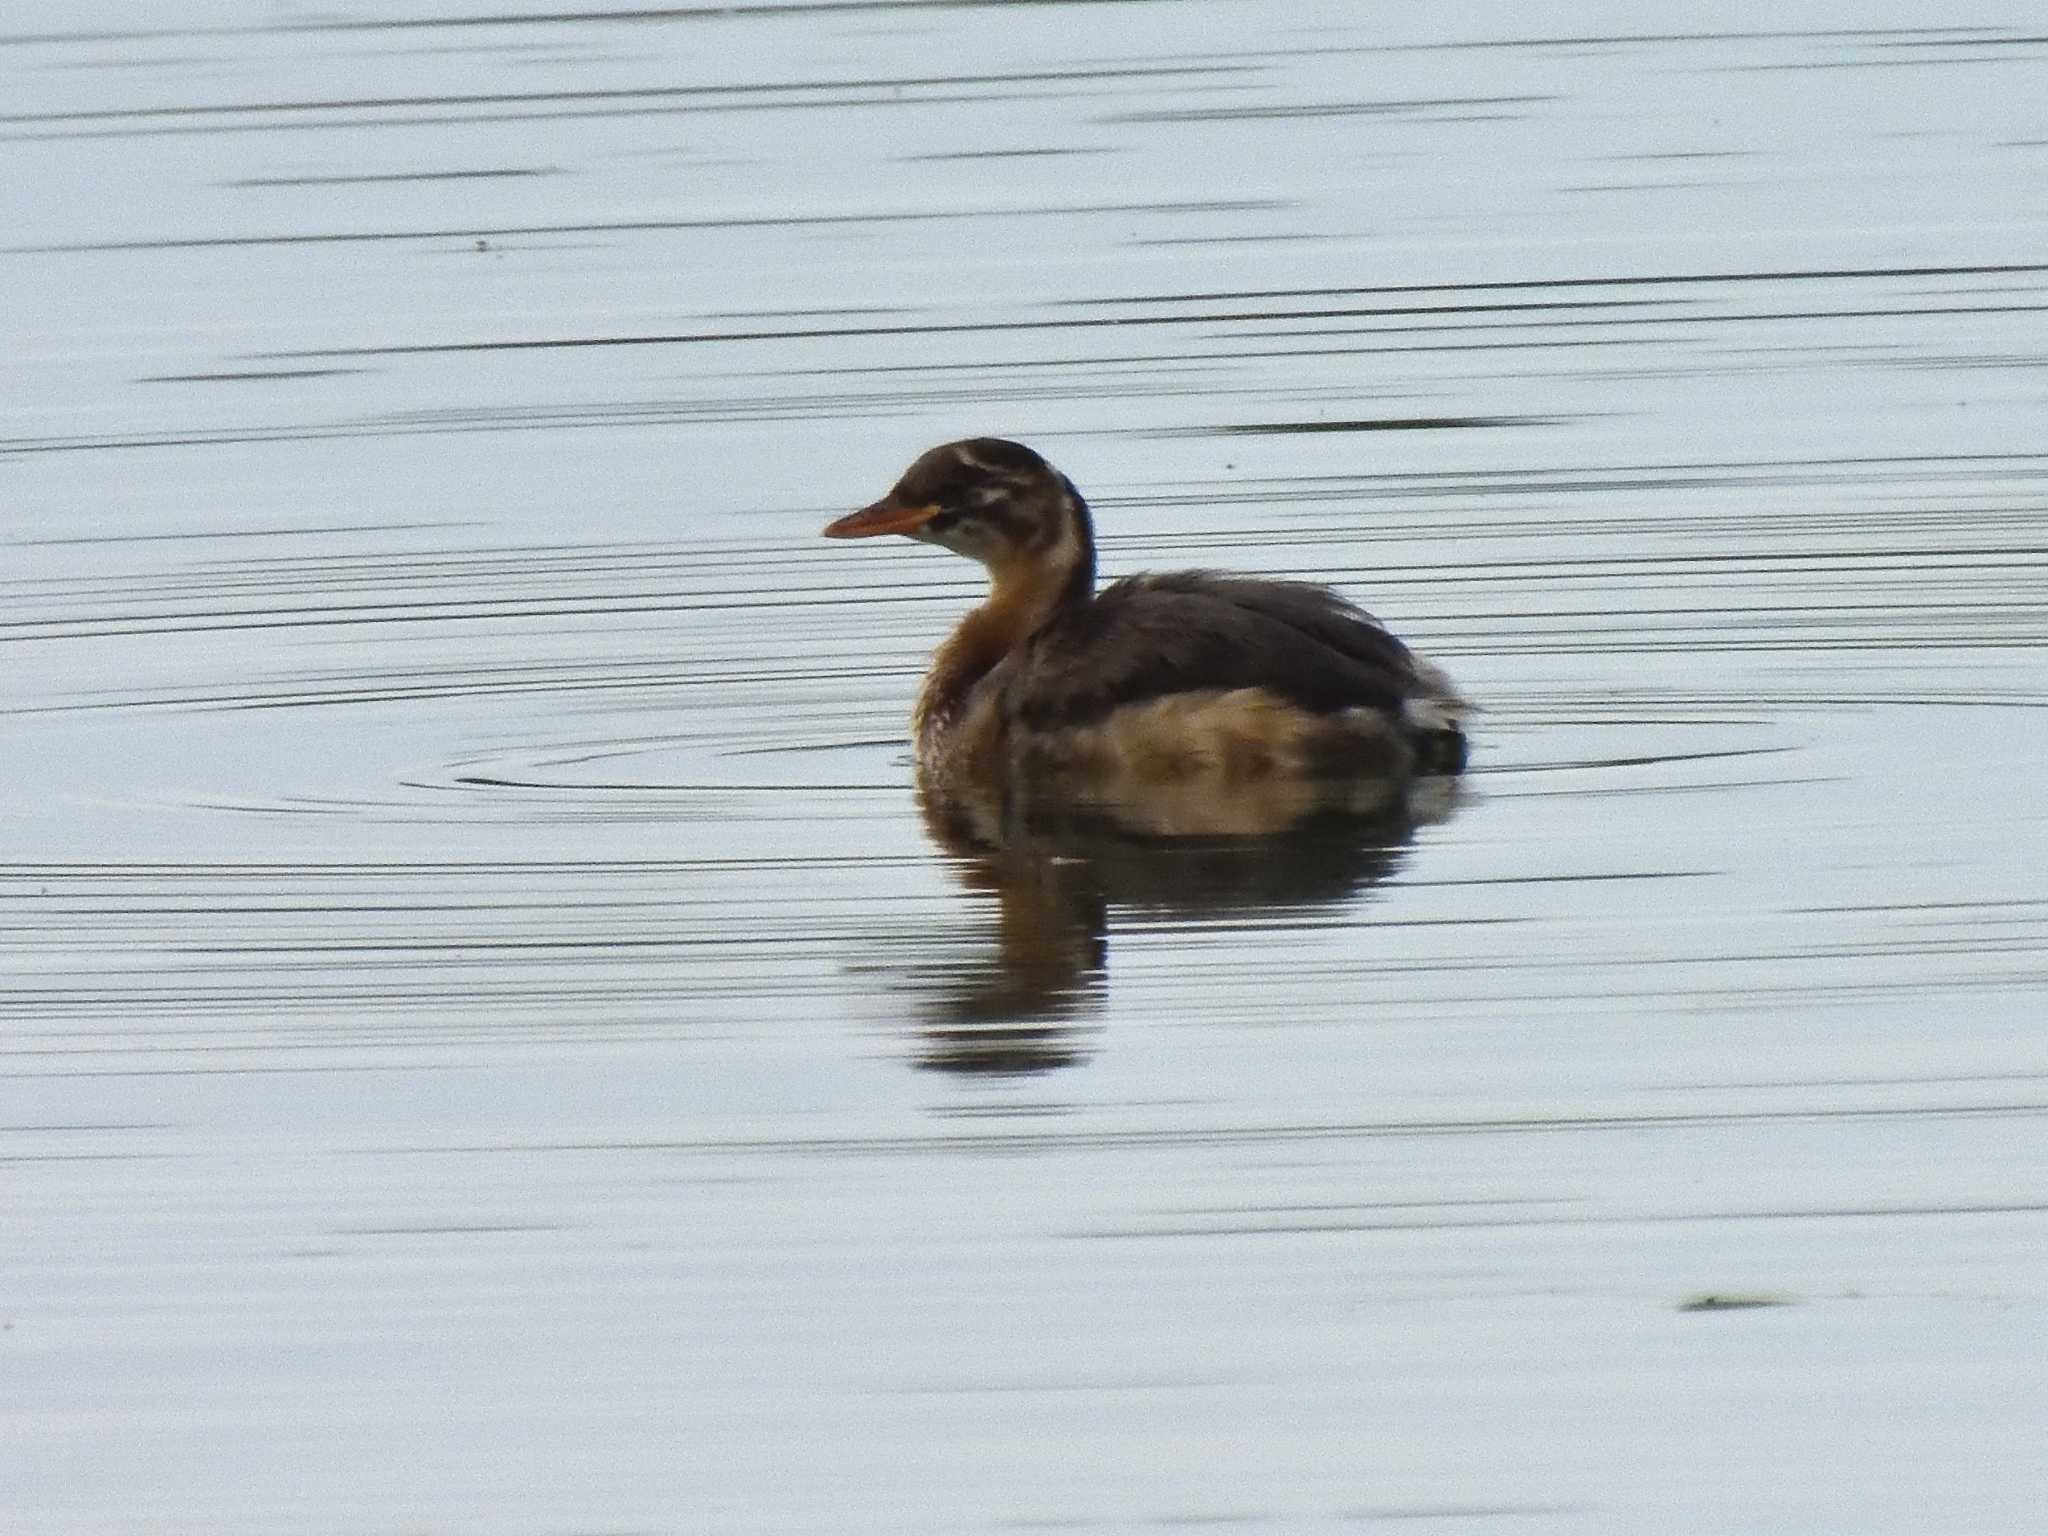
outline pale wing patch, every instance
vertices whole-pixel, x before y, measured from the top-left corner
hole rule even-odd
[[[1407,745],[1385,717],[1368,709],[1323,716],[1295,705],[1263,688],[1183,692],[1118,708],[1097,724],[1050,732],[1023,745],[1031,763],[1061,770],[1164,780],[1198,775],[1245,781],[1265,776],[1311,776],[1336,770],[1403,772],[1410,761]]]

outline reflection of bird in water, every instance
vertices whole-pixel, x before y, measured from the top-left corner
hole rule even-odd
[[[1228,784],[1236,795],[1265,780],[1318,780],[1456,773],[1464,765],[1463,702],[1440,670],[1417,657],[1370,617],[1324,586],[1196,572],[1136,576],[1095,593],[1095,547],[1088,508],[1072,484],[1029,448],[1002,439],[972,439],[935,448],[919,458],[884,499],[827,527],[831,538],[898,533],[980,560],[990,571],[991,592],[940,647],[913,716],[920,779],[942,787],[1007,778],[1021,771],[1150,785]]]
[[[1357,896],[1397,868],[1417,826],[1447,817],[1455,806],[1455,781],[1439,778],[1350,794],[1334,787],[1314,803],[1267,799],[1221,806],[1228,814],[1205,827],[1195,800],[1176,801],[1170,811],[1179,833],[1162,836],[1156,806],[1033,794],[1029,785],[1012,784],[952,795],[922,785],[920,802],[931,837],[955,860],[956,877],[974,895],[993,901],[967,956],[942,959],[930,953],[901,976],[920,995],[917,1028],[924,1065],[960,1074],[1019,1075],[1069,1066],[1087,1055],[1088,1019],[1103,1004],[1112,910],[1188,922],[1334,906]],[[1276,813],[1267,825],[1251,824],[1255,806]]]

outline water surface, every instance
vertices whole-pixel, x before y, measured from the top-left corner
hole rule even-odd
[[[1579,0],[1475,19],[1302,3],[445,8],[404,0],[372,14],[85,4],[0,27],[7,181],[0,417],[0,698],[11,792],[0,815],[1,1512],[34,1532],[1343,1530],[2024,1532],[2038,1525],[2048,1147],[2044,361],[2048,363],[2047,42],[2023,8],[1811,7],[1767,26],[1729,6],[1667,6],[1632,36]],[[1333,580],[1446,665],[1485,709],[1461,789],[1261,841],[1152,842],[1066,816],[993,848],[927,824],[912,793],[903,721],[928,649],[975,594],[972,568],[932,551],[818,541],[930,443],[981,431],[1032,441],[1091,495],[1108,572],[1209,564]]]

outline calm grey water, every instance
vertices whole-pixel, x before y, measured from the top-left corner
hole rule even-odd
[[[2026,5],[1666,5],[1631,22],[1583,0],[1479,11],[1219,0],[1164,3],[301,7],[181,0],[13,7],[0,14],[0,715],[0,1525],[30,1533],[1035,1531],[2030,1532],[2041,1528],[2048,1288],[2048,199],[2048,37]],[[912,795],[903,721],[928,649],[974,595],[973,569],[934,551],[819,542],[931,442],[982,431],[1034,442],[1092,495],[1109,572],[1204,563],[1334,580],[1447,665],[1486,711],[1459,795],[1266,843],[1144,843],[1069,824],[994,850],[927,828]]]

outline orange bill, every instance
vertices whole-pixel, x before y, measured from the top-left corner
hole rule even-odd
[[[886,534],[910,534],[922,527],[940,511],[937,505],[912,506],[886,497],[872,505],[834,521],[823,530],[823,536],[834,538],[855,538]]]

